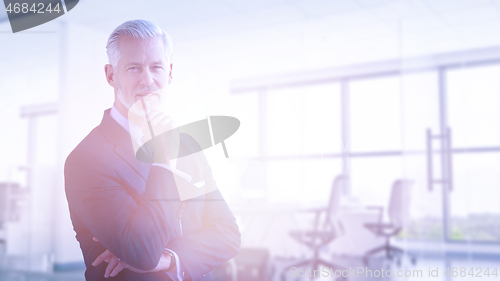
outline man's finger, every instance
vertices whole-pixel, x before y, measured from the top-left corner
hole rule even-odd
[[[103,261],[104,261],[113,255],[109,250],[105,250],[102,254],[98,256],[92,264],[93,266],[97,266],[98,265]]]
[[[155,124],[159,122],[158,121],[162,119],[165,115],[163,112],[151,112],[148,114],[149,122],[150,120],[151,124]]]
[[[171,119],[167,117],[157,120],[156,119],[154,124],[153,122],[154,129],[155,129],[162,133],[170,130],[174,128],[172,119]]]
[[[119,261],[118,265],[114,268],[110,275],[110,277],[114,277],[115,276],[125,268],[125,263],[123,261]]]
[[[95,242],[99,242],[97,238],[95,237],[93,237],[93,239]]]
[[[163,113],[165,112],[159,111],[155,110],[157,111],[152,111],[148,112],[148,116],[150,120],[151,120],[158,116],[164,116],[167,114]]]
[[[163,127],[160,129],[163,129],[173,125],[174,122],[171,116],[165,115],[164,113],[161,113],[157,114],[153,115],[155,116],[150,116],[151,123],[154,125]]]
[[[111,273],[119,263],[121,261],[115,256],[113,256],[108,264],[106,268],[104,277],[107,278],[109,277]]]

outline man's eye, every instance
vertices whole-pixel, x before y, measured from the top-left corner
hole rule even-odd
[[[137,70],[139,68],[135,67],[130,67],[129,70]]]
[[[156,69],[163,69],[163,67],[161,66],[155,66]]]

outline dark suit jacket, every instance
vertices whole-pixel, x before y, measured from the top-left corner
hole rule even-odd
[[[240,246],[240,234],[234,217],[218,189],[202,196],[181,202],[172,173],[166,169],[138,161],[135,157],[129,133],[110,117],[108,108],[104,113],[101,124],[92,130],[86,138],[70,153],[65,164],[65,188],[72,221],[84,258],[87,269],[85,275],[87,280],[111,280],[103,278],[107,262],[95,267],[90,264],[106,249],[130,265],[140,269],[147,270],[154,268],[157,264],[165,247],[176,252],[185,268],[193,280],[211,280],[211,270],[236,255]],[[177,168],[192,176],[194,182],[205,179],[205,185],[213,188],[216,184],[209,166],[202,153],[198,153],[195,161],[182,158],[178,159]],[[164,272],[140,274],[124,269],[113,280],[171,280]],[[187,135],[181,135],[181,149],[191,149],[198,144]],[[179,222],[182,218],[182,237]],[[93,242],[94,235],[100,242]]]

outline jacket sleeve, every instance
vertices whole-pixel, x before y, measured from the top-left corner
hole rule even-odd
[[[236,220],[219,190],[217,189],[205,195],[204,208],[202,216],[202,221],[203,229],[198,232],[188,234],[173,240],[168,243],[167,247],[176,253],[192,279],[195,280],[235,256],[239,252],[241,241],[241,237]],[[213,177],[212,172],[204,156],[202,156],[205,170],[204,174],[206,185],[216,185],[215,181]]]
[[[66,161],[64,170],[66,195],[71,209],[82,221],[88,229],[99,241],[103,246],[129,265],[144,270],[153,269],[158,263],[164,248],[172,237],[170,231],[173,227],[166,211],[166,200],[160,200],[169,196],[166,192],[165,185],[175,185],[172,173],[159,167],[152,167],[146,183],[145,192],[140,196],[140,200],[136,201],[127,193],[115,171],[99,157],[84,151],[74,151],[70,155]]]

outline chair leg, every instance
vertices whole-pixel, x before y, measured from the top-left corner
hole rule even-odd
[[[306,259],[308,260],[303,260],[294,264],[293,264],[287,267],[291,268],[294,267],[299,267],[307,265],[312,263],[313,261],[310,259]]]
[[[398,247],[393,246],[389,246],[390,251],[393,252],[400,253],[404,253],[404,250]]]
[[[387,253],[391,260],[392,260],[394,257],[396,261],[398,266],[402,265],[401,264],[401,257],[403,256],[404,252],[404,250],[398,247],[392,246],[388,246],[387,249]]]
[[[371,250],[365,253],[365,255],[363,257],[363,261],[365,265],[368,265],[368,258],[373,255],[377,253],[382,251],[386,251],[386,245],[384,245],[379,247],[378,247]]]
[[[320,258],[313,257],[313,258],[307,260],[303,260],[301,261],[285,267],[282,272],[281,275],[281,281],[286,281],[286,273],[290,268],[295,267],[300,267],[310,265],[313,273],[312,275],[314,275],[314,271],[316,270],[320,270],[320,275],[321,273],[321,269],[317,266],[322,265],[332,269],[338,269],[342,270],[346,268],[333,263],[331,263],[326,261]]]
[[[317,262],[317,263],[329,268],[333,270],[345,270],[346,268],[337,264],[328,262],[324,260],[320,259]]]
[[[286,272],[292,268],[293,267],[299,267],[310,264],[313,261],[310,259],[306,259],[308,260],[301,260],[301,261],[285,267],[282,271],[280,277],[281,281],[286,281]]]
[[[316,261],[315,259],[315,264],[318,265],[317,267],[314,267],[314,270],[319,270],[320,274],[319,272],[320,277],[322,272],[323,272],[323,268],[326,267],[332,270],[332,272],[336,272],[334,271],[338,270],[342,271],[348,269],[340,265],[326,261],[320,258],[319,257]],[[336,278],[336,280],[342,280],[346,279],[343,277],[339,277],[341,278]],[[319,265],[320,265],[324,266],[321,268],[320,269]]]
[[[370,256],[375,254],[386,249],[385,245],[383,246],[382,246],[375,248],[371,250],[364,254],[366,255],[363,256]]]

